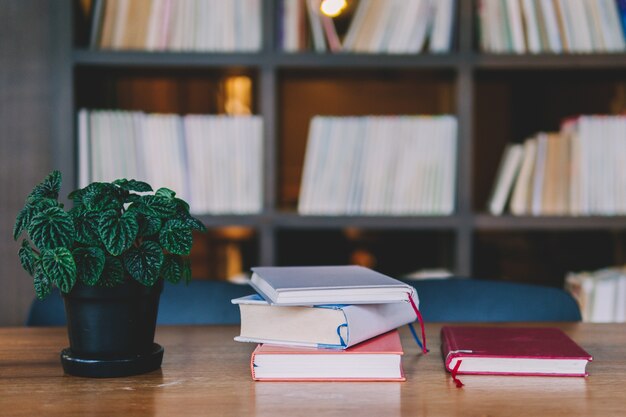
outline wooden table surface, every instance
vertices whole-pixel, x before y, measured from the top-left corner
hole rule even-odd
[[[401,329],[405,354],[403,361],[407,382],[252,382],[248,363],[254,345],[234,342],[233,338],[238,332],[238,326],[158,327],[156,339],[166,350],[162,369],[145,375],[111,379],[90,379],[64,375],[59,360],[59,351],[68,345],[65,328],[0,328],[0,416],[175,416],[339,416],[343,417],[382,416],[626,416],[626,325],[610,324],[557,324],[595,358],[588,366],[590,376],[586,378],[493,376],[463,376],[464,388],[458,389],[444,370],[440,352],[439,325],[431,324],[426,327],[431,353],[425,356],[420,354],[406,329]]]

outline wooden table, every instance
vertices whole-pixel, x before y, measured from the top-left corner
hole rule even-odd
[[[595,358],[588,366],[589,378],[486,376],[463,376],[464,388],[458,390],[444,369],[439,349],[439,325],[427,325],[431,354],[421,355],[406,329],[401,330],[405,352],[403,364],[407,379],[405,383],[391,382],[322,383],[252,382],[248,362],[254,345],[234,342],[232,338],[238,333],[238,327],[160,327],[155,340],[166,348],[162,370],[140,376],[112,379],[88,379],[63,375],[58,352],[68,345],[65,328],[0,328],[0,416],[187,416],[339,416],[343,417],[380,416],[388,417],[403,416],[618,416],[626,413],[626,325],[558,324]]]

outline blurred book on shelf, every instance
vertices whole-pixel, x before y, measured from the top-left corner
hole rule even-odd
[[[454,195],[456,171],[456,160],[457,122],[454,116],[443,115],[439,116],[409,116],[315,117],[311,119],[298,206],[298,213],[308,215],[450,215],[454,210]]]
[[[512,194],[509,208],[513,215],[568,215],[577,216],[600,215],[606,216],[626,215],[626,167],[624,156],[626,149],[626,116],[612,116],[592,115],[568,119],[562,125],[560,132],[547,133],[541,132],[526,140],[523,145],[507,145],[488,205],[489,212],[497,216],[503,212],[508,195]],[[511,148],[517,149],[523,154],[511,159]]]
[[[584,322],[626,322],[626,267],[622,266],[586,272],[570,273],[566,276],[565,287],[578,302]]]
[[[93,0],[91,7],[91,30],[89,36],[89,47],[95,49],[166,51],[239,52],[253,52],[261,49],[261,12],[262,0],[195,1],[153,0]]]
[[[625,9],[621,0],[479,0],[477,4],[479,42],[482,52],[515,54],[564,53],[599,53],[622,52],[626,49],[625,37],[626,31],[626,22],[621,19],[624,15]]]
[[[278,36],[278,45],[284,52],[299,52],[311,49],[317,52],[345,52],[391,54],[448,53],[451,48],[456,9],[456,0],[363,0],[346,2],[325,0],[282,0],[279,16],[280,28]],[[324,6],[333,2],[339,6],[334,13],[328,11]]]
[[[246,285],[250,281],[249,267],[255,263],[256,245],[256,238],[254,230],[246,227],[229,226],[210,229],[207,233],[198,234],[194,235],[194,248],[189,255],[194,274],[193,278],[199,280],[210,280],[227,281]]]
[[[78,126],[79,184],[81,188],[92,181],[111,181],[118,178],[133,178],[175,190],[179,196],[188,201],[194,214],[244,214],[261,212],[262,188],[262,120],[260,116],[245,116],[150,114],[139,112],[96,110],[81,109],[78,115]]]

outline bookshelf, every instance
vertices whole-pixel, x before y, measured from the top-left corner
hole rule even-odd
[[[205,103],[174,103],[154,109],[142,99],[121,104],[120,97],[107,95],[126,76],[142,81],[156,76],[194,86],[180,89],[189,92],[204,85],[203,94],[210,94],[212,83],[227,74],[245,74],[253,80],[253,112],[264,119],[263,210],[255,215],[201,216],[211,230],[233,225],[251,229],[254,237],[247,243],[245,253],[252,254],[244,264],[271,265],[349,263],[364,250],[374,250],[380,271],[399,274],[422,268],[448,268],[458,275],[517,280],[561,286],[565,271],[623,263],[626,223],[623,217],[541,217],[489,216],[484,211],[503,147],[509,141],[521,141],[526,131],[554,128],[560,117],[573,113],[606,111],[618,87],[626,82],[626,54],[550,55],[494,55],[477,52],[474,2],[462,0],[458,3],[452,52],[445,54],[398,55],[283,53],[276,46],[277,0],[262,1],[262,49],[257,53],[224,53],[105,51],[87,49],[84,25],[76,15],[77,2],[66,0],[55,45],[67,60],[59,72],[60,95],[56,98],[64,120],[71,130],[61,126],[56,130],[54,146],[56,165],[75,168],[63,169],[67,184],[76,184],[76,111],[83,106],[116,106],[147,111],[200,112],[209,113],[215,110]],[[309,118],[317,113],[332,114],[450,113],[458,119],[456,211],[452,216],[301,216],[295,212]],[[532,266],[521,268],[514,262],[505,264],[492,256],[515,258],[516,254]],[[559,256],[559,245],[575,252],[571,258]],[[533,94],[548,107],[535,108]],[[532,250],[534,244],[544,248],[546,255]],[[564,245],[572,239],[581,239],[580,245]],[[550,244],[538,245],[544,237]],[[363,94],[364,85],[372,95]]]

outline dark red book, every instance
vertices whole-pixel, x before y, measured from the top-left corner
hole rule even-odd
[[[488,374],[521,375],[578,376],[586,376],[586,365],[593,358],[562,331],[557,328],[522,328],[445,326],[441,329],[442,351],[446,369],[453,374]]]

